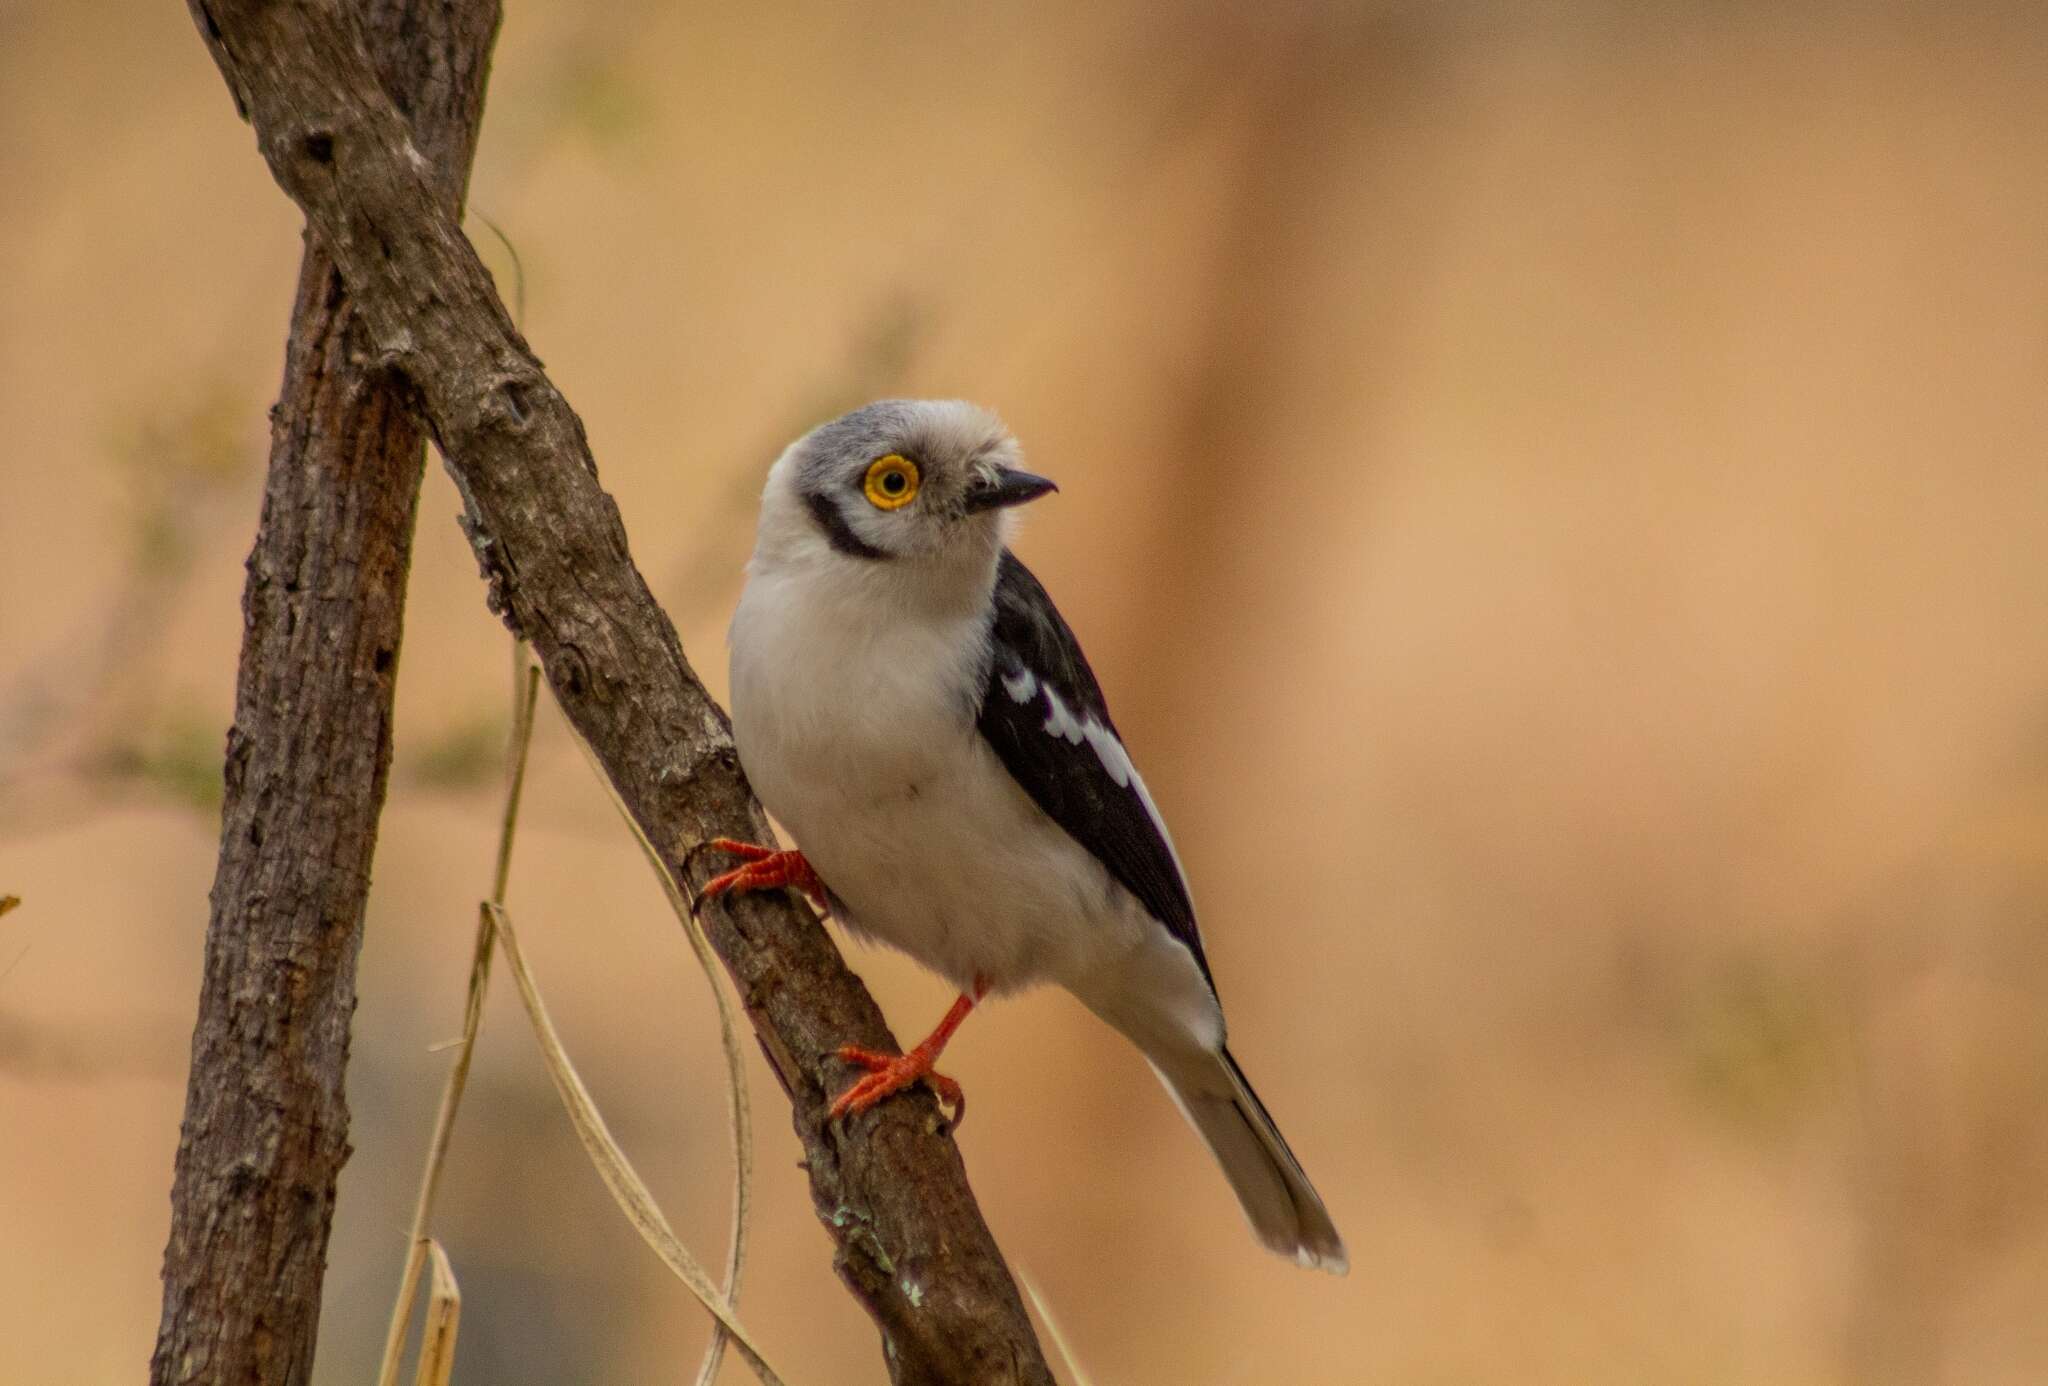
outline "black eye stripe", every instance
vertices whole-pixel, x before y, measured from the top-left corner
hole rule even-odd
[[[862,540],[855,532],[845,517],[829,497],[814,492],[806,495],[805,499],[813,519],[824,533],[831,546],[840,553],[870,561],[881,561],[890,558],[888,554]]]

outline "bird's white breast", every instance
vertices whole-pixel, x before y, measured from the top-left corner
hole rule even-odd
[[[845,923],[907,952],[965,989],[979,977],[1000,991],[1048,978],[1076,988],[1157,930],[1102,866],[1033,804],[983,740],[975,721],[988,655],[986,603],[973,603],[954,616],[922,609],[910,620],[889,609],[906,595],[889,569],[845,561],[754,567],[731,629],[732,710],[739,753],[755,789],[844,907]]]

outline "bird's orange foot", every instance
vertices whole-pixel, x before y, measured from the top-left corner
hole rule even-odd
[[[698,914],[706,900],[730,892],[792,887],[802,891],[822,914],[830,911],[824,885],[799,851],[775,849],[721,837],[698,844],[685,855],[685,868],[700,851],[716,851],[743,859],[741,865],[711,878],[690,900],[691,915]]]
[[[935,1063],[950,1038],[988,988],[986,980],[977,978],[970,994],[961,994],[928,1037],[904,1055],[891,1055],[848,1044],[835,1052],[840,1060],[867,1070],[867,1076],[855,1082],[835,1100],[829,1115],[830,1121],[868,1110],[887,1097],[922,1079],[952,1113],[951,1122],[956,1129],[965,1116],[965,1095],[957,1081],[933,1071]]]
[[[890,1055],[849,1045],[836,1050],[838,1059],[867,1070],[867,1075],[848,1087],[834,1102],[828,1118],[835,1121],[849,1114],[865,1112],[893,1094],[921,1080],[930,1086],[951,1115],[954,1127],[964,1119],[965,1095],[957,1081],[935,1071],[936,1051],[925,1053],[923,1045],[905,1055]]]

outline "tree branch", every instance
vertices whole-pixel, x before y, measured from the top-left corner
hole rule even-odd
[[[222,831],[165,1260],[163,1313],[150,1373],[154,1383],[302,1383],[310,1379],[336,1180],[350,1149],[343,1084],[370,867],[391,753],[391,718],[405,589],[425,447],[403,383],[380,362],[333,261],[310,237],[300,275],[256,543],[248,560],[236,709],[227,747]],[[480,118],[498,0],[373,0],[362,8],[357,64],[370,73],[365,41],[375,50],[384,87],[411,116],[421,187],[444,207],[459,207]]]
[[[372,78],[348,0],[192,0],[202,30],[273,172],[339,266],[382,362],[407,381],[465,502],[464,525],[489,585],[489,605],[533,644],[562,707],[598,755],[631,812],[680,872],[684,847],[713,835],[761,838],[769,827],[739,768],[725,717],[703,690],[630,556],[616,504],[599,486],[582,427],[512,324],[446,199],[436,196],[401,117]],[[789,1096],[819,1218],[836,1245],[837,1271],[879,1326],[895,1382],[1053,1383],[1013,1282],[972,1198],[961,1161],[928,1093],[912,1094],[835,1128],[824,1123],[829,1097],[856,1075],[830,1055],[841,1045],[893,1046],[880,1012],[815,919],[787,897],[750,897],[708,912],[710,938],[733,977],[767,1057]]]

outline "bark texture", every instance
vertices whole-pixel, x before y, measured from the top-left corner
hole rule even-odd
[[[404,381],[380,361],[334,262],[312,234],[302,263],[256,541],[248,562],[235,718],[227,740],[223,821],[165,1260],[163,1314],[150,1372],[153,1383],[303,1383],[310,1379],[337,1176],[350,1151],[343,1085],[371,860],[392,750],[391,714],[424,442]],[[390,100],[408,115],[423,186],[454,216],[468,177],[498,14],[497,0],[374,0],[362,6],[359,32]]]
[[[592,745],[632,813],[679,870],[686,846],[715,834],[763,840],[769,827],[739,768],[725,716],[704,691],[631,558],[615,502],[599,487],[583,428],[514,327],[446,199],[436,194],[406,125],[368,66],[349,0],[192,0],[201,29],[275,176],[333,255],[381,362],[406,381],[465,501],[465,527],[488,585],[490,607],[532,642],[562,708]],[[767,1057],[789,1095],[817,1215],[835,1246],[835,1268],[878,1325],[889,1370],[897,1383],[1053,1383],[1014,1284],[972,1197],[961,1160],[930,1096],[921,1090],[835,1127],[824,1121],[830,1097],[859,1075],[831,1056],[840,1045],[895,1046],[880,1012],[814,917],[790,897],[747,897],[707,911],[710,938],[732,975]]]

